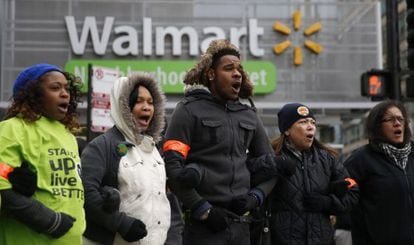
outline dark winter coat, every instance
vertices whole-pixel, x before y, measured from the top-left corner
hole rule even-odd
[[[326,151],[315,147],[303,152],[302,159],[300,159],[284,146],[281,154],[297,162],[297,169],[294,175],[290,177],[280,177],[275,187],[270,196],[271,221],[270,224],[271,228],[272,244],[303,244],[309,245],[313,244],[318,245],[332,243],[334,230],[330,222],[330,214],[336,214],[344,212],[350,209],[357,201],[357,189],[352,189],[341,199],[333,194],[329,193],[329,185],[332,181],[344,179],[348,176],[342,164]],[[320,212],[311,212],[305,211],[303,203],[304,195],[315,192],[326,195],[328,195],[332,201],[331,209]]]
[[[172,116],[166,135],[166,140],[177,140],[191,147],[186,157],[176,152],[165,154],[166,167],[170,185],[185,206],[189,208],[203,198],[215,205],[219,204],[224,205],[237,195],[246,194],[251,187],[250,182],[250,173],[246,164],[247,150],[252,157],[264,154],[271,154],[272,150],[261,122],[253,108],[238,101],[229,101],[225,104],[221,103],[214,99],[206,89],[197,89],[187,93],[185,98],[178,104]],[[178,176],[183,165],[194,162],[201,168],[203,176],[199,185],[196,189],[190,189],[180,188],[180,184],[170,181]]]
[[[163,129],[164,121],[164,96],[159,89],[154,79],[142,74],[134,74],[127,78],[122,77],[115,81],[111,94],[111,116],[114,122],[115,126],[89,143],[82,153],[82,178],[85,189],[85,208],[87,227],[84,236],[89,239],[104,244],[111,244],[122,239],[118,233],[129,230],[135,219],[140,219],[146,226],[148,234],[138,242],[142,244],[163,244],[168,230],[170,218],[170,207],[165,192],[165,185],[166,179],[163,161],[155,145],[160,138],[160,134]],[[140,129],[133,116],[129,104],[130,93],[138,86],[143,86],[149,90],[152,96],[154,105],[154,114],[149,126],[145,132]],[[103,206],[104,202],[101,188],[109,186],[119,190],[121,201],[119,209],[112,212],[104,211]]]
[[[86,172],[83,177],[84,185],[97,185],[97,189],[100,186],[110,186],[114,188],[118,188],[118,170],[121,157],[116,150],[118,145],[127,143],[119,130],[115,127],[113,127],[104,134],[98,137],[88,145],[83,154],[83,159],[88,159],[94,158],[99,160],[106,159],[105,165],[101,164],[87,164],[86,168],[91,170]],[[112,244],[115,234],[115,233],[125,214],[119,212],[109,215],[100,208],[91,208],[87,205],[85,206],[88,224],[84,236],[95,241],[99,241],[105,244]],[[89,202],[94,203],[98,200],[102,199],[100,193],[89,192],[90,199]],[[102,179],[98,184],[94,177],[99,175]],[[95,220],[95,223],[104,225],[96,225],[90,220]],[[97,154],[98,151],[102,154]],[[86,173],[91,173],[91,177],[90,175]],[[97,201],[101,203],[103,201]]]
[[[351,220],[351,225],[353,244],[359,245],[382,244],[404,245],[409,244],[414,244],[414,155],[413,151],[409,154],[407,164],[405,170],[401,169],[385,155],[370,145],[366,145],[355,152],[344,163],[350,174],[358,183],[360,190],[360,199],[358,207],[352,211]]]

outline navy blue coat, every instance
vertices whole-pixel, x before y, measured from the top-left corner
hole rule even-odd
[[[285,147],[281,150],[283,156],[297,162],[297,168],[295,174],[289,177],[280,177],[270,196],[271,221],[270,223],[272,240],[272,244],[293,244],[297,245],[302,244],[306,245],[317,244],[332,244],[334,230],[330,220],[330,215],[343,213],[349,211],[358,201],[358,188],[351,188],[344,197],[340,198],[329,192],[329,184],[333,181],[342,180],[349,176],[342,164],[325,150],[315,147],[303,152],[303,157],[300,159]],[[306,211],[303,204],[304,196],[309,193],[315,192],[329,196],[332,202],[330,209],[319,212],[310,212]]]

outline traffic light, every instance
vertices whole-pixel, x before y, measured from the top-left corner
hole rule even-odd
[[[383,70],[372,69],[372,70],[366,72],[361,75],[361,95],[369,97],[373,100],[380,100],[390,96],[391,88],[391,75],[389,71]]]

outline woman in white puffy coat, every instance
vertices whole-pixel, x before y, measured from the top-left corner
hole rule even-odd
[[[127,77],[122,77],[115,81],[111,94],[111,116],[114,122],[115,126],[89,143],[82,155],[82,177],[85,189],[85,207],[87,219],[87,227],[84,237],[84,244],[121,244],[160,245],[164,244],[170,224],[170,208],[166,193],[166,178],[164,162],[157,150],[156,145],[164,126],[164,110],[165,98],[157,83],[152,77],[142,74],[137,74]],[[120,195],[120,205],[112,205]]]

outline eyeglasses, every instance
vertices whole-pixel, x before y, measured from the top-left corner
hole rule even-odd
[[[387,117],[381,120],[383,121],[380,122],[391,123],[389,122],[394,123],[397,121],[400,123],[404,123],[405,121],[405,119],[403,117],[399,116],[396,116],[392,117]]]

